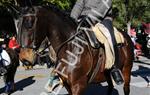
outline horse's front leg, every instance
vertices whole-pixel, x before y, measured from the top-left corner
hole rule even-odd
[[[87,86],[87,77],[85,76],[83,77],[82,77],[78,80],[74,82],[72,82],[71,86],[71,90],[72,94],[70,95],[85,95],[83,94],[85,90],[85,89]]]
[[[7,74],[4,76],[5,88],[5,93],[9,93],[8,94],[14,91],[15,91],[15,85],[14,80],[16,69],[17,68],[12,68],[14,69],[9,70]]]

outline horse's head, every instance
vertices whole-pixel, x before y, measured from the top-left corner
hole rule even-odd
[[[21,10],[23,10],[22,13],[22,18],[23,20],[22,25],[28,32],[28,30],[32,30],[34,28],[34,24],[36,24],[35,19],[36,21],[36,11],[34,7],[27,7],[23,9]]]
[[[48,20],[46,16],[45,17],[46,13],[44,12],[43,12],[42,8],[40,6],[36,6],[34,7],[27,7],[26,9],[26,7],[22,9],[23,11],[22,15],[19,20],[19,26],[18,24],[19,30],[18,36],[19,42],[19,43],[21,46],[22,47],[31,48],[38,49],[40,45],[47,35],[46,34],[48,30],[47,29],[48,24],[47,23],[50,23],[46,20]],[[41,11],[42,9],[42,13]],[[45,23],[46,21],[46,24]]]
[[[31,47],[35,46],[36,48],[37,49],[41,43],[45,38],[46,37],[48,37],[49,40],[53,46],[58,48],[58,47],[72,36],[75,34],[76,29],[76,25],[70,19],[63,15],[63,13],[54,7],[35,7],[33,8],[26,8],[24,13],[22,17],[21,16],[22,20],[20,20],[21,24],[19,33],[20,33],[19,37],[20,45],[23,47]],[[92,47],[97,48],[99,47],[98,40],[96,43],[96,37],[92,34],[91,30],[90,32],[86,32],[86,34],[88,37],[90,43]]]
[[[19,36],[18,34],[19,44],[23,47],[28,47],[33,48],[34,44],[35,37],[36,19],[37,19],[36,16],[36,10],[35,12],[34,8],[25,8],[23,11],[22,15],[19,21]]]

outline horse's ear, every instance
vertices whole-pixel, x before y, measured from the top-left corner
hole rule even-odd
[[[7,11],[12,15],[12,17],[16,18],[16,19],[21,15],[21,11],[19,7],[9,4],[6,4]]]

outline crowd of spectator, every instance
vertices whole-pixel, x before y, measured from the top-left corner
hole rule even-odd
[[[147,37],[150,33],[150,23],[142,23],[136,26],[131,26],[130,33],[131,38],[133,42],[135,50],[134,51],[136,60],[137,59],[138,59],[140,55],[145,55],[145,56],[149,55],[147,51],[148,50],[146,44],[147,46],[147,38],[146,40]]]

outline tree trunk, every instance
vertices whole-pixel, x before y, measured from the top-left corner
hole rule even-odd
[[[131,36],[130,32],[131,26],[131,21],[128,21],[127,24],[127,32],[129,36]]]

